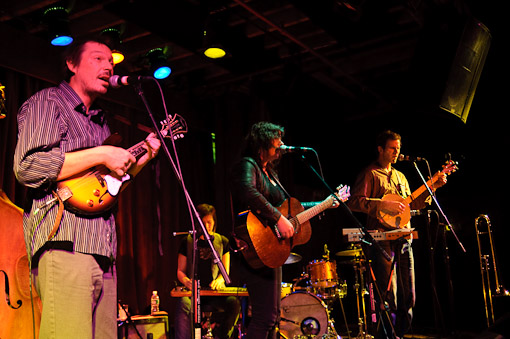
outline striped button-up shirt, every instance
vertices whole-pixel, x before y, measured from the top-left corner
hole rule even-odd
[[[104,121],[103,110],[92,107],[87,116],[84,104],[74,90],[66,82],[62,82],[59,86],[45,89],[35,94],[22,105],[18,114],[18,139],[14,159],[14,171],[18,181],[28,187],[29,206],[25,207],[23,218],[24,235],[27,248],[32,257],[32,267],[36,266],[39,257],[46,248],[57,248],[84,253],[114,258],[116,254],[116,234],[114,216],[110,211],[97,216],[84,216],[64,210],[59,229],[54,237],[48,242],[48,237],[55,223],[58,208],[57,203],[44,206],[46,202],[53,198],[52,192],[55,188],[56,181],[65,159],[65,153],[101,145],[110,134],[109,128]]]

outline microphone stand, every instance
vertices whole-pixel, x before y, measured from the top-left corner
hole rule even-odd
[[[304,155],[301,155],[301,158],[306,164],[315,174],[319,179],[326,189],[332,194],[342,207],[349,215],[352,221],[356,223],[357,227],[362,235],[361,240],[362,243],[368,246],[372,246],[378,250],[381,254],[387,261],[392,261],[392,258],[390,256],[373,237],[361,223],[353,214],[350,208],[340,199],[336,195],[334,190],[326,183],[324,179],[310,163],[309,163]],[[368,334],[363,332],[360,323],[360,332],[358,335],[359,338],[374,338]],[[385,307],[384,311],[388,319],[390,319],[390,314],[389,316],[388,311]],[[377,289],[380,298],[382,297],[380,293],[378,287]],[[363,246],[361,247],[364,252]],[[391,325],[393,331],[393,326]],[[361,275],[361,269],[360,272]]]
[[[391,261],[391,257],[389,255],[372,236],[367,230],[353,214],[350,208],[340,199],[336,195],[334,190],[327,184],[323,178],[311,164],[309,163],[304,155],[301,155],[301,158],[306,164],[316,175],[324,186],[334,197],[339,203],[342,207],[349,215],[351,219],[355,222],[356,226],[360,231],[362,235],[361,240],[363,243],[369,246],[374,246],[384,257],[387,261]]]
[[[446,222],[446,226],[443,230],[442,235],[442,239],[445,251],[444,258],[446,269],[448,287],[449,297],[449,305],[451,314],[454,314],[453,289],[450,266],[450,261],[449,250],[448,246],[446,242],[446,236],[445,234],[448,229],[451,231],[460,247],[465,254],[466,250],[462,244],[457,236],[455,231],[452,225],[443,211],[434,193],[427,183],[421,172],[418,167],[416,161],[413,161],[413,163],[419,176],[423,182],[431,197]]]
[[[212,243],[211,238],[199,215],[186,187],[180,170],[176,165],[165,142],[151,109],[147,101],[140,82],[133,85],[144,104],[157,134],[166,155],[171,164],[173,170],[182,188],[188,204],[192,209],[198,221],[205,239],[213,254],[213,262],[218,265],[220,272],[224,278],[226,284],[230,284],[231,280],[227,273],[225,268],[218,253],[215,249]],[[200,305],[199,281],[196,278],[196,273],[191,275],[193,278],[192,284],[193,288],[192,295],[192,305]],[[192,222],[194,241],[194,249],[193,254],[194,265],[192,265],[194,271],[196,272],[196,258],[197,248],[195,238],[196,235],[195,224]],[[200,320],[200,310],[195,310],[192,306],[191,310],[199,313],[189,318]],[[193,338],[200,339],[200,324],[198,333],[192,332]],[[170,135],[172,143],[174,143],[174,137],[170,128]],[[152,79],[156,82],[159,88],[159,84],[156,79]]]
[[[415,160],[413,163],[419,176],[420,177],[433,200],[438,209],[440,213],[443,217],[446,222],[447,226],[447,228],[451,231],[454,236],[454,237],[464,253],[466,253],[466,250],[460,241],[452,225],[443,211],[435,195],[420,171]]]
[[[131,317],[131,315],[128,309],[125,308],[119,300],[118,303],[118,305],[120,305],[122,309],[125,313],[127,318],[125,323],[127,324],[125,331],[125,335],[127,338],[129,334],[128,330],[128,326],[131,325],[134,329],[136,333],[138,338],[143,339],[143,338]],[[122,327],[121,330],[122,332]]]

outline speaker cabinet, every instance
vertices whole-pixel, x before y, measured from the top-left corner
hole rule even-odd
[[[469,20],[466,24],[455,56],[441,101],[439,107],[459,117],[465,124],[475,92],[490,45],[491,39],[490,33],[486,26],[480,22],[473,20]]]
[[[119,339],[170,339],[169,334],[168,315],[157,316],[143,315],[139,315],[137,316],[131,316],[132,322],[123,324],[119,332]]]

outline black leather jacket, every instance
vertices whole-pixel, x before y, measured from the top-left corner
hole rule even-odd
[[[243,157],[233,168],[231,174],[231,189],[234,212],[237,214],[249,210],[267,225],[271,226],[276,224],[281,214],[274,206],[279,206],[285,201],[286,197],[284,191],[277,185],[273,185],[253,158],[247,157]],[[271,170],[271,175],[277,180],[277,176],[275,172]]]

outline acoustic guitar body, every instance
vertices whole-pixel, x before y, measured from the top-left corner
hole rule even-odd
[[[280,239],[276,236],[275,231],[273,226],[266,226],[250,211],[246,218],[246,223],[236,228],[236,235],[247,243],[247,248],[242,251],[244,257],[251,267],[256,268],[266,267],[274,268],[282,266],[288,258],[293,247],[308,242],[311,236],[311,227],[309,221],[304,222],[296,227],[296,232],[292,238],[284,239]],[[288,217],[289,220],[304,209],[297,199],[291,198],[277,208],[283,215]]]
[[[411,218],[410,207],[406,202],[406,207],[404,212],[400,214],[394,215],[396,214],[391,214],[387,211],[383,210],[378,211],[379,220],[387,226],[393,228],[405,228],[409,222]],[[396,194],[387,194],[381,199],[384,201],[396,201],[403,202],[405,199]]]

